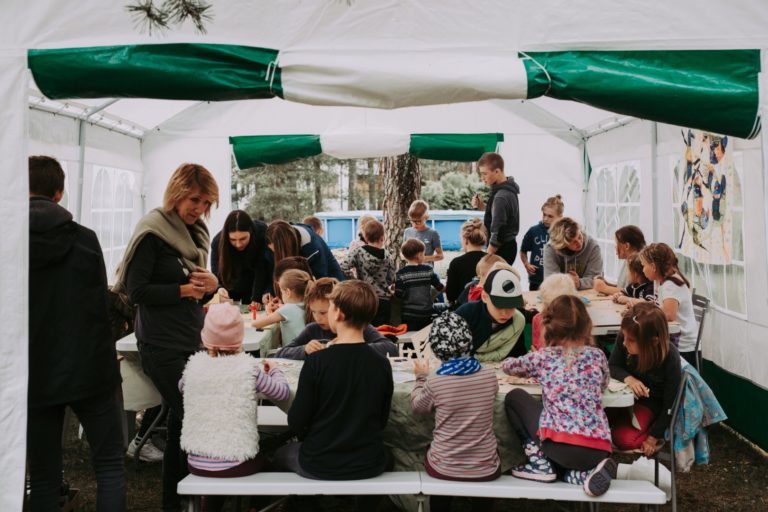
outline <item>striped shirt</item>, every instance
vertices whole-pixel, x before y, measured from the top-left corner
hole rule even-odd
[[[256,391],[262,393],[269,399],[275,401],[282,401],[288,399],[290,390],[286,378],[279,368],[273,367],[268,375],[259,369],[255,372],[255,387]],[[192,454],[188,454],[188,462],[189,466],[202,470],[209,471],[221,471],[229,469],[241,464],[245,461],[231,460],[225,460],[213,458]],[[179,388],[183,393],[183,378],[179,384]]]
[[[468,478],[481,478],[494,474],[500,465],[493,425],[494,402],[499,388],[495,370],[487,367],[478,372],[468,375],[443,375],[419,376],[411,394],[411,403],[414,413],[428,414],[435,410],[435,426],[432,443],[427,453],[428,462],[437,472],[447,477]]]

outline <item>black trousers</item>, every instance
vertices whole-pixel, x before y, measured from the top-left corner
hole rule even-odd
[[[546,456],[561,468],[583,471],[594,468],[599,462],[612,455],[608,452],[586,447],[556,442],[549,440],[539,441],[537,434],[540,418],[543,408],[542,402],[534,398],[523,389],[514,389],[505,396],[505,411],[511,424],[522,439],[529,438],[538,444]]]
[[[164,453],[162,473],[162,511],[181,511],[181,501],[176,491],[177,483],[188,474],[186,455],[181,452],[180,439],[183,416],[183,399],[178,386],[188,359],[194,353],[159,347],[144,343],[139,343],[139,351],[143,370],[153,383],[162,397],[168,408],[166,445]]]
[[[62,449],[61,444],[65,407],[69,405],[83,427],[91,452],[91,459],[97,482],[97,499],[96,510],[100,512],[124,511],[126,507],[126,489],[121,409],[117,400],[117,388],[88,398],[64,404],[28,408],[27,439],[27,451],[30,479],[30,491],[29,508],[31,512],[47,512],[59,510],[59,502],[62,471]]]
[[[496,255],[500,256],[506,260],[509,265],[513,265],[517,255],[518,250],[517,241],[515,240],[503,243],[496,251]]]

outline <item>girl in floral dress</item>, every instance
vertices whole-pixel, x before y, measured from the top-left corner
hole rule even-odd
[[[520,388],[512,391],[505,397],[505,408],[508,419],[523,441],[527,462],[511,471],[514,476],[525,479],[547,482],[555,481],[559,475],[566,482],[582,486],[589,496],[600,496],[609,489],[611,480],[616,477],[617,464],[611,458],[611,435],[607,418],[602,408],[602,395],[610,379],[607,361],[602,351],[594,346],[591,335],[591,321],[582,300],[578,296],[563,295],[552,301],[543,311],[541,323],[546,347],[518,358],[509,358],[502,362],[502,370],[509,375],[533,377],[543,386],[541,402]]]

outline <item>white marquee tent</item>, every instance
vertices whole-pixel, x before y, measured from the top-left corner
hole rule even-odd
[[[650,239],[677,244],[674,168],[684,151],[680,127],[729,134],[739,185],[731,192],[741,228],[733,227],[735,252],[730,265],[691,262],[688,269],[699,292],[706,292],[715,302],[704,350],[708,374],[736,429],[766,448],[768,439],[756,419],[768,413],[768,315],[766,135],[757,136],[760,112],[767,113],[768,84],[759,71],[766,68],[768,8],[757,1],[741,0],[706,9],[696,2],[631,2],[621,6],[602,0],[588,3],[480,0],[476,2],[411,0],[213,1],[213,18],[205,35],[197,34],[188,22],[165,32],[141,33],[122,1],[9,1],[0,6],[0,171],[4,177],[0,214],[4,220],[0,257],[0,319],[5,331],[0,350],[0,427],[5,434],[0,449],[0,510],[19,510],[23,488],[27,371],[27,154],[48,154],[59,158],[67,167],[68,207],[80,221],[98,233],[109,265],[114,265],[137,218],[159,203],[168,176],[181,161],[197,161],[213,171],[223,191],[228,190],[232,136],[318,134],[324,152],[339,157],[369,157],[399,153],[413,133],[504,133],[500,151],[521,187],[522,226],[535,223],[543,197],[562,192],[569,214],[581,219],[610,255],[612,232],[624,220],[638,223]],[[226,196],[209,224],[217,232],[231,204]]]

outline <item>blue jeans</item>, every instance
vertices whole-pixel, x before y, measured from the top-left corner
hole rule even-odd
[[[62,449],[61,444],[65,407],[69,404],[82,426],[91,450],[91,458],[97,481],[97,499],[96,510],[100,512],[124,511],[126,507],[126,490],[121,410],[118,404],[116,390],[70,403],[28,409],[27,449],[30,478],[30,496],[29,503],[31,512],[46,512],[59,510],[59,502],[62,471]]]

